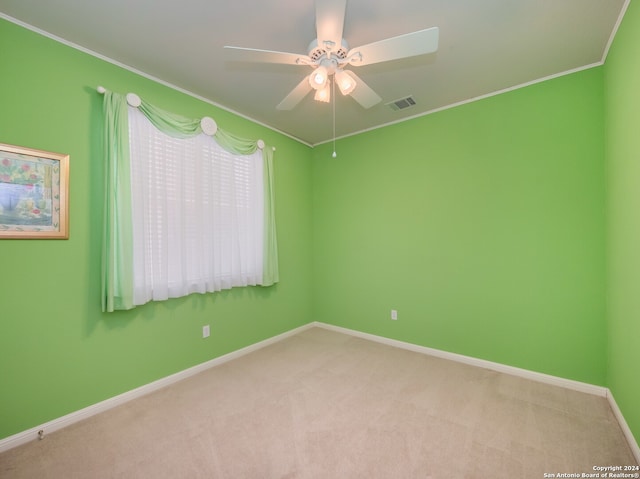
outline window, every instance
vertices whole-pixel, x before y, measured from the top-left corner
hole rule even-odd
[[[121,98],[107,91],[105,99],[105,130],[107,170],[105,241],[103,256],[103,310],[128,309],[147,302],[250,285],[270,285],[278,281],[270,155],[257,147],[258,143],[239,139],[220,131],[211,136],[203,133],[197,120],[191,121],[171,115],[143,102],[140,107],[123,105]],[[118,125],[117,133],[108,131],[111,125]],[[234,146],[244,153],[232,152]]]

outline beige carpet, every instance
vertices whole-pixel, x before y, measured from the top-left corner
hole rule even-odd
[[[403,350],[321,329],[317,327],[191,378],[0,455],[0,478],[232,478],[327,478],[333,479],[372,478],[543,478],[545,473],[592,473],[594,466],[636,464],[606,399]]]

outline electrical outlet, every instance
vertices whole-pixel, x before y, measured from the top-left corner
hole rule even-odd
[[[393,310],[392,308],[391,313],[391,320],[397,320],[398,318],[398,314],[397,310]]]
[[[210,327],[209,325],[205,325],[202,329],[202,337],[205,338],[209,337],[210,335]]]

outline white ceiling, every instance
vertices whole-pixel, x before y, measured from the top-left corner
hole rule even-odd
[[[306,54],[309,43],[316,38],[314,0],[180,0],[0,0],[0,10],[5,18],[30,26],[208,100],[218,105],[282,132],[312,146],[333,139],[332,105],[315,102],[311,93],[293,111],[278,111],[275,107],[311,70],[306,66],[234,62],[223,46],[229,45]],[[602,63],[628,0],[348,0],[343,36],[352,47],[434,26],[441,30],[438,53],[352,69],[382,97],[382,102],[366,111],[350,97],[336,96],[336,135],[340,137],[387,124],[560,74]],[[415,98],[417,105],[402,111],[394,111],[384,104],[409,95]]]

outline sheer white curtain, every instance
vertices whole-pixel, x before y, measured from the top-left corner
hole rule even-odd
[[[151,301],[183,296],[196,292],[201,293],[217,291],[233,287],[261,284],[263,272],[264,216],[264,192],[262,151],[258,150],[250,155],[234,155],[221,148],[213,138],[204,134],[189,138],[173,138],[159,131],[137,108],[129,107],[129,120],[133,232],[134,305],[139,305]]]

